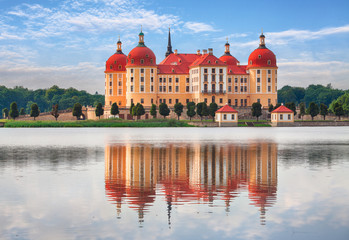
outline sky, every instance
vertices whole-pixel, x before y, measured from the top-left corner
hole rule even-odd
[[[171,27],[172,46],[180,53],[195,53],[199,49],[213,48],[214,54],[219,58],[224,52],[224,45],[228,36],[231,49],[231,54],[237,58],[241,64],[247,64],[249,54],[258,47],[259,38],[262,28],[266,39],[266,46],[276,54],[278,68],[278,89],[286,85],[306,87],[310,84],[331,84],[334,88],[349,89],[349,1],[345,0],[324,1],[320,0],[299,0],[287,1],[267,0],[251,1],[219,0],[214,1],[156,0],[67,0],[56,1],[52,0],[0,0],[0,84],[7,87],[22,86],[31,89],[48,88],[54,85],[65,88],[72,87],[94,93],[104,93],[104,78],[105,62],[116,50],[116,43],[120,35],[124,54],[128,54],[138,43],[138,35],[142,26],[145,37],[145,44],[154,51],[158,63],[163,60],[167,45],[168,28]]]

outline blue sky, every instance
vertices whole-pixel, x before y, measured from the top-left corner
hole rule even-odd
[[[224,0],[220,1],[148,0],[67,0],[63,1],[43,0],[24,1],[20,0],[0,0],[0,85],[11,87],[18,85],[33,89],[50,87],[55,84],[61,87],[73,87],[91,92],[104,92],[104,63],[115,51],[119,34],[123,43],[123,51],[127,54],[137,43],[141,24],[145,35],[145,42],[156,54],[158,63],[164,58],[167,42],[168,26],[171,25],[172,46],[181,53],[195,53],[197,49],[213,48],[215,56],[223,55],[225,39],[229,37],[231,52],[242,64],[246,64],[249,55],[258,45],[258,37],[263,27],[267,46],[276,54],[279,68],[278,87],[286,85],[306,87],[310,84],[331,84],[335,88],[349,89],[349,1],[345,0],[321,1],[317,0],[299,1],[273,1],[269,0],[247,1]]]

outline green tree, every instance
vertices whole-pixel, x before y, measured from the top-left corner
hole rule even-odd
[[[340,118],[343,114],[344,116],[344,110],[342,104],[339,102],[335,102],[333,106],[333,112],[334,112],[337,117],[338,115],[339,121],[340,119]]]
[[[10,110],[9,114],[11,118],[15,120],[15,117],[16,119],[19,115],[19,112],[17,107],[17,103],[16,102],[12,102],[10,106]]]
[[[190,119],[191,120],[196,114],[195,108],[196,106],[194,102],[188,102],[187,105],[187,115]]]
[[[3,114],[4,118],[8,118],[9,116],[9,110],[6,108],[4,108],[2,112],[3,112]]]
[[[277,103],[274,108],[274,110],[280,107],[281,105],[281,103]]]
[[[77,119],[78,120],[82,115],[82,105],[79,103],[75,103],[73,107],[73,112],[72,110],[73,117],[74,115]]]
[[[324,116],[323,117],[323,120],[325,120],[325,119],[328,114],[328,108],[325,104],[321,103],[320,106],[320,115]]]
[[[132,116],[132,120],[134,115],[133,114],[133,110],[134,106],[135,106],[133,102],[132,101],[129,111],[130,111],[130,115]]]
[[[152,117],[155,118],[156,118],[157,114],[157,108],[155,104],[152,104],[150,111],[150,115],[154,116]]]
[[[294,114],[295,116],[297,114],[296,107],[296,106],[294,102],[289,102],[284,105],[295,113]]]
[[[312,118],[312,122],[313,120],[313,118],[319,114],[319,109],[318,105],[314,102],[311,102],[309,105],[308,111]]]
[[[299,105],[300,110],[299,117],[300,115],[303,121],[303,116],[306,114],[305,103],[303,102],[302,101]]]
[[[119,109],[117,103],[114,102],[111,107],[110,114],[114,116],[115,118],[119,113]]]
[[[34,119],[39,116],[40,112],[38,105],[35,103],[33,103],[31,107],[30,116],[31,117],[33,117]]]
[[[160,116],[161,114],[164,118],[169,115],[170,111],[170,110],[167,105],[168,104],[162,103],[159,105],[159,110]]]
[[[252,104],[251,113],[252,111],[252,116],[256,117],[258,122],[259,117],[262,115],[262,105],[258,102],[256,102]]]
[[[54,115],[56,122],[59,116],[58,107],[59,107],[58,104],[56,104],[52,106],[51,116],[52,115],[53,117]]]
[[[104,110],[101,103],[98,103],[96,107],[95,112],[96,116],[99,117],[100,120],[100,116],[104,115]]]
[[[212,118],[214,122],[215,120],[216,111],[218,110],[218,105],[214,102],[212,102],[209,106],[209,114]]]
[[[176,103],[174,106],[174,111],[176,114],[178,118],[178,121],[183,111],[184,106],[180,103]]]
[[[20,110],[20,115],[25,115],[26,113],[25,114],[25,109],[22,107]]]
[[[334,109],[333,107],[335,103],[338,103],[343,106],[342,107],[344,112],[344,114],[349,114],[349,90],[348,92],[339,97],[330,104],[329,108],[334,114]]]
[[[268,110],[270,113],[274,110],[274,108],[273,104],[270,104]]]
[[[142,104],[138,103],[137,104],[133,109],[134,111],[134,116],[137,116],[137,120],[138,119],[143,115],[145,114],[145,110]]]

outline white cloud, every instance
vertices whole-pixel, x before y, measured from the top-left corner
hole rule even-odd
[[[184,27],[188,29],[194,33],[207,32],[214,32],[219,31],[212,26],[205,23],[197,22],[186,22],[184,25]]]

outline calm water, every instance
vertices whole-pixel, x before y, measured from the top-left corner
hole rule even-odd
[[[326,128],[218,128],[99,129],[0,129],[0,239],[349,239],[349,127],[330,127]]]

